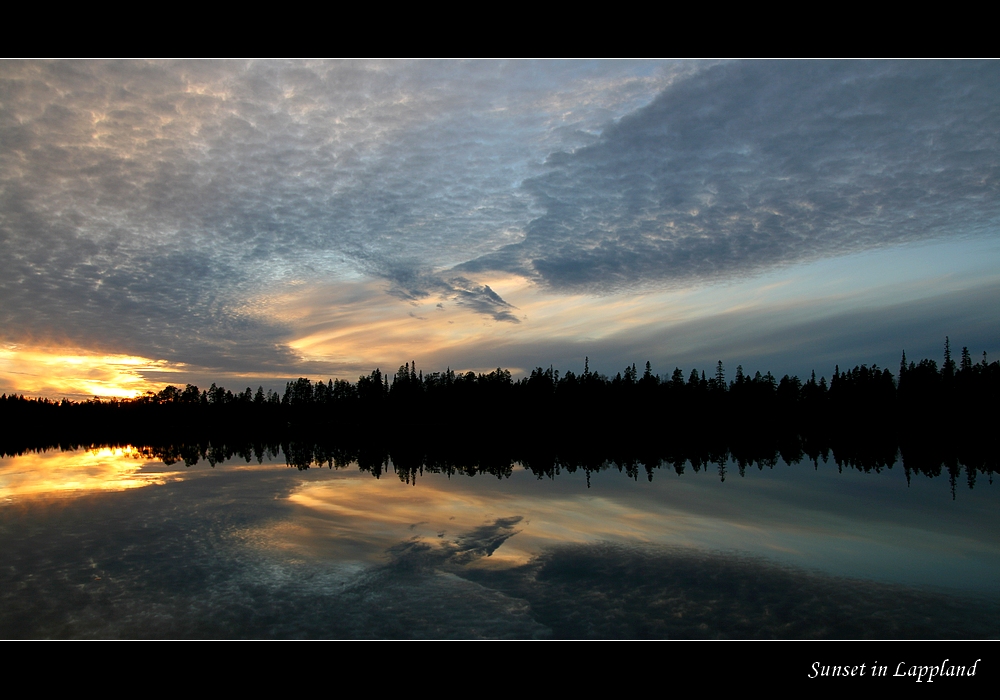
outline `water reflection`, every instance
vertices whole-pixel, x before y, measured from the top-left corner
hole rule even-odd
[[[409,468],[382,461],[382,472],[402,477],[376,479],[353,462],[338,469],[289,469],[282,454],[274,465],[237,459],[187,466],[152,461],[142,450],[25,455],[0,462],[8,501],[0,509],[0,541],[5,565],[0,574],[0,635],[8,637],[742,637],[994,637],[1000,635],[1000,609],[986,598],[1000,581],[1000,536],[994,489],[983,483],[953,502],[947,480],[909,480],[899,469],[878,473],[838,469],[836,463],[788,465],[781,460],[740,477],[737,462],[723,464],[733,476],[721,482],[715,470],[665,470],[654,480],[627,478],[629,469],[578,470],[548,480],[514,462],[500,479],[427,470],[414,487]],[[61,491],[50,484],[61,475],[67,483],[90,484],[70,499],[32,497]],[[122,482],[151,488],[119,487]]]
[[[301,507],[296,519],[303,527],[290,534],[300,546],[311,546],[328,553],[335,546],[354,552],[367,552],[363,558],[382,558],[400,542],[417,543],[433,549],[455,547],[484,523],[498,521],[516,523],[516,537],[490,552],[492,565],[522,565],[549,545],[591,542],[612,538],[617,540],[690,542],[686,535],[698,526],[682,512],[651,512],[624,501],[586,493],[560,493],[538,485],[523,469],[516,472],[517,478],[503,484],[452,481],[439,475],[428,475],[417,488],[401,488],[399,482],[361,478],[356,474],[334,474],[323,480],[301,485],[288,500]]]
[[[0,458],[0,498],[7,500],[30,498],[53,498],[77,496],[95,491],[118,491],[164,483],[182,479],[184,474],[176,470],[165,469],[163,463],[148,450],[126,447],[106,447],[65,452],[53,450],[26,454],[16,457]]]
[[[507,480],[456,479],[438,474],[425,474],[417,488],[406,488],[394,480],[364,479],[355,473],[335,472],[300,486],[289,499],[301,508],[297,521],[309,524],[294,534],[300,547],[367,549],[377,558],[398,541],[418,542],[432,548],[454,542],[470,530],[497,519],[518,518],[517,533],[484,564],[521,565],[554,546],[603,542],[639,543],[747,553],[797,567],[899,583],[944,586],[990,592],[1000,579],[1000,529],[992,515],[996,498],[981,489],[956,508],[942,483],[907,486],[902,474],[886,475],[875,482],[861,474],[839,472],[830,464],[824,470],[782,464],[777,468],[724,484],[703,473],[637,484],[611,471],[591,475],[567,474],[557,480],[538,482],[530,472],[516,468]]]

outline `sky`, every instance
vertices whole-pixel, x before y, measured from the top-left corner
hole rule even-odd
[[[634,362],[667,377],[675,367],[766,372],[829,376],[836,364],[898,367],[900,354],[941,360],[945,340],[995,361],[1000,343],[1000,63],[955,61],[388,61],[204,61],[182,62],[0,61],[0,391],[52,397],[132,396],[171,385],[281,388],[296,377],[349,379],[414,360],[423,371],[510,369],[516,378],[539,366],[580,372],[587,356],[592,369],[612,376]]]

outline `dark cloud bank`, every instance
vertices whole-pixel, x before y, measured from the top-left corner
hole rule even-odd
[[[554,289],[621,290],[644,284],[746,275],[771,266],[925,238],[994,233],[1000,211],[1000,90],[1000,63],[751,62],[714,66],[665,90],[653,103],[606,128],[597,144],[549,157],[548,172],[523,184],[546,212],[528,225],[526,239],[460,267],[469,270],[500,269],[532,274]]]

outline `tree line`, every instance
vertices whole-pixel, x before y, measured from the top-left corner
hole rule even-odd
[[[287,383],[283,393],[249,388],[235,392],[213,383],[209,388],[170,386],[134,399],[59,401],[0,395],[0,425],[4,426],[0,452],[11,454],[25,449],[62,444],[112,443],[153,444],[206,440],[240,442],[248,435],[279,441],[306,434],[333,439],[379,441],[397,446],[438,441],[454,445],[508,442],[515,444],[654,444],[658,442],[705,442],[720,435],[746,442],[765,436],[795,435],[807,440],[836,434],[838,441],[868,442],[876,439],[990,441],[1000,398],[1000,362],[976,361],[964,347],[956,363],[947,337],[941,366],[931,359],[908,362],[904,351],[897,373],[875,365],[833,370],[831,379],[755,373],[751,376],[738,365],[731,379],[720,360],[712,372],[675,368],[668,376],[657,375],[648,361],[640,371],[634,363],[612,377],[591,370],[585,358],[582,373],[538,367],[517,381],[502,367],[488,373],[424,372],[408,361],[391,376],[376,369],[356,381],[298,379]]]

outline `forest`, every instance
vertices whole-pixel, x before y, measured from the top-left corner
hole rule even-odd
[[[748,374],[738,365],[731,380],[720,360],[712,372],[675,368],[668,377],[656,374],[648,361],[640,371],[634,364],[611,377],[590,370],[586,359],[581,373],[538,367],[517,381],[502,367],[488,373],[424,372],[408,361],[390,376],[377,369],[355,381],[299,379],[288,382],[283,393],[249,388],[236,392],[214,384],[207,388],[170,386],[137,398],[73,402],[0,395],[1,455],[58,447],[123,444],[151,446],[159,458],[188,463],[246,455],[283,452],[290,465],[301,467],[355,463],[377,474],[391,459],[398,473],[415,474],[424,468],[504,474],[514,461],[547,475],[561,468],[601,469],[608,465],[643,465],[651,480],[653,467],[718,463],[723,473],[729,455],[741,465],[772,465],[779,456],[789,463],[833,457],[841,464],[865,470],[891,467],[900,456],[910,469],[932,475],[964,465],[991,478],[996,468],[995,432],[1000,394],[1000,362],[973,361],[966,347],[955,361],[946,337],[942,365],[931,359],[908,362],[904,352],[897,373],[876,365],[834,370],[830,378]]]

